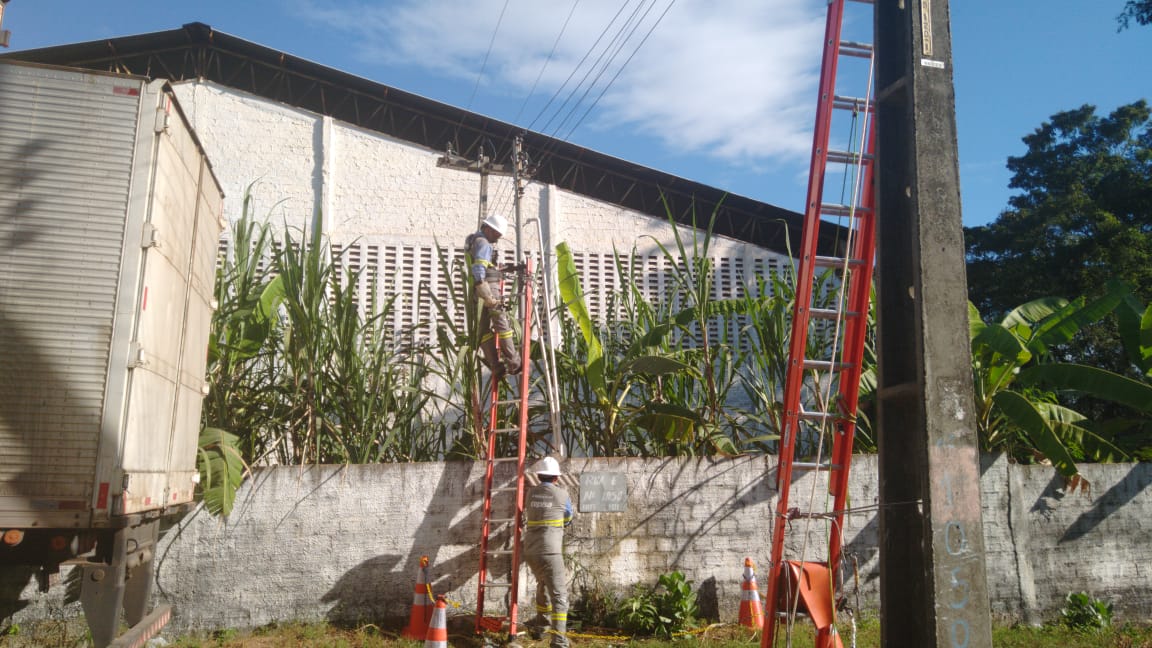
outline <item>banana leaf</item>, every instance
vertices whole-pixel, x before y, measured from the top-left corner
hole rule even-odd
[[[199,439],[198,466],[200,477],[199,490],[206,509],[214,515],[226,516],[230,514],[234,504],[237,492],[243,480],[246,467],[240,450],[238,437],[224,430],[217,428],[207,427],[202,429]]]

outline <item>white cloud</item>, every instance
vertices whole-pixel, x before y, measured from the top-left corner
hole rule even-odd
[[[808,154],[823,29],[824,3],[791,0],[676,0],[656,29],[623,70],[580,128],[635,131],[658,139],[670,152],[703,153],[728,161],[762,166]],[[509,0],[495,39],[491,38],[506,0],[398,0],[385,7],[358,1],[307,5],[312,19],[358,36],[354,44],[366,58],[414,65],[473,86],[492,43],[474,108],[483,112],[483,96],[497,94],[522,98],[540,77],[533,101],[521,122],[550,135],[565,137],[668,6],[669,0],[579,0],[560,42],[555,41],[573,5],[572,0]],[[599,70],[592,63],[607,49],[623,23],[637,28],[563,127],[558,126]],[[546,100],[559,90],[575,69],[575,76],[544,115],[540,112]],[[569,92],[592,69],[562,114],[555,113]]]

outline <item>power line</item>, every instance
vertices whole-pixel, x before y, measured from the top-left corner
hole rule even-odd
[[[554,42],[552,47],[533,84],[516,115],[513,119],[514,124],[520,117],[527,105],[529,100],[534,94],[539,82],[552,59],[565,32],[569,23],[577,8],[580,0],[575,0]]]
[[[592,45],[573,69],[566,80],[553,94],[537,116],[527,127],[530,131],[538,120],[545,114],[552,103],[560,94],[584,64],[590,55],[594,52],[601,41],[626,7],[628,3],[624,3],[605,27]],[[547,125],[540,130],[546,130]],[[557,110],[563,110],[562,106]]]
[[[489,45],[485,55],[473,89],[472,93],[466,106],[466,110],[470,110],[471,106],[479,87],[488,60],[491,53],[504,16],[508,6],[509,0],[505,0],[504,6],[501,11],[491,37]]]
[[[568,141],[638,53],[675,4],[676,0],[671,0],[637,45],[576,121],[563,136],[558,135],[599,83],[604,74],[613,64],[656,6],[656,0],[640,0],[627,18],[618,28],[580,80],[569,92],[563,103],[556,110],[541,129],[542,134],[559,141]],[[568,85],[620,18],[629,3],[625,2],[607,24],[580,61],[527,128],[531,129]],[[511,200],[510,189],[507,185],[500,188],[493,203],[498,210]],[[555,144],[540,151],[540,162],[548,158],[555,149]],[[584,91],[565,113],[565,109],[583,86]],[[546,131],[558,117],[560,121],[550,135]],[[572,15],[571,11],[565,22],[565,30]],[[596,72],[589,84],[587,80]],[[543,73],[542,69],[537,81]]]
[[[591,111],[599,102],[603,97],[607,91],[615,82],[619,76],[643,46],[654,31],[674,5],[677,0],[670,0],[668,5],[637,46],[620,67],[612,78],[603,88],[600,93],[579,119],[562,139],[563,141],[567,141],[574,133],[577,127],[581,124]]]
[[[614,61],[620,50],[627,41],[627,37],[621,38],[634,22],[642,19],[637,17],[640,11],[648,0],[642,0],[615,33],[610,41],[598,55],[595,62],[591,64],[581,80],[569,93],[562,105],[549,119],[541,129],[542,132],[547,132],[556,118],[561,117],[560,124],[550,133],[554,136],[568,119],[575,112],[599,79],[605,69]],[[573,105],[566,112],[562,112],[572,99],[583,87],[583,92]],[[589,78],[597,69],[601,70],[588,82]],[[629,33],[635,32],[634,25]],[[612,54],[608,56],[610,50]]]

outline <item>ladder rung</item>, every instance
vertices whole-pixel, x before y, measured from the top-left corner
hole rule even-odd
[[[519,432],[519,427],[514,427],[512,428],[498,428],[494,429],[494,433],[502,433]]]
[[[845,363],[838,361],[822,360],[806,359],[803,364],[804,369],[823,371],[840,371],[846,368],[853,366],[853,363]]]
[[[859,214],[870,213],[870,208],[859,206],[854,206],[842,204],[822,203],[820,209],[822,215],[835,216],[855,216]]]
[[[502,581],[489,581],[484,584],[484,587],[506,588],[510,587],[510,583]]]
[[[872,111],[872,103],[866,99],[841,95],[835,95],[833,99],[833,108],[846,110],[861,111],[863,110]]]
[[[498,457],[490,460],[495,463],[500,463],[517,462],[519,461],[519,457]]]
[[[492,488],[492,493],[507,492],[513,492],[517,490],[517,487],[496,487]]]
[[[838,470],[842,467],[838,464],[825,463],[807,462],[793,462],[791,466],[795,469],[821,471]]]
[[[841,55],[865,58],[869,58],[872,56],[873,48],[872,44],[850,41],[841,41],[839,46]]]
[[[809,317],[814,319],[837,320],[843,315],[844,319],[857,317],[859,313],[855,311],[840,311],[835,309],[819,308],[811,308],[809,311]]]
[[[512,522],[516,518],[490,518],[489,521],[491,523],[495,523],[502,524]]]
[[[799,415],[800,420],[825,422],[834,418],[834,415],[826,412],[811,411],[801,408]]]
[[[829,150],[826,156],[826,160],[831,163],[856,164],[871,162],[874,157],[869,154],[862,154],[858,152],[845,151],[841,150]]]
[[[844,266],[846,261],[844,257],[818,256],[813,257],[814,266],[829,268],[839,268]],[[858,267],[862,265],[862,261],[858,259],[850,259],[846,259],[848,267]]]
[[[518,399],[513,399],[511,400],[497,400],[495,405],[502,405],[517,404],[521,401]]]
[[[488,555],[509,555],[513,553],[513,550],[489,550],[485,553]]]

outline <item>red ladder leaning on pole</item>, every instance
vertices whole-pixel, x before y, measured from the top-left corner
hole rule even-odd
[[[840,648],[842,644],[835,628],[836,605],[841,596],[840,556],[862,362],[865,348],[875,244],[875,216],[872,190],[873,144],[871,85],[872,45],[841,40],[846,0],[829,0],[803,232],[796,273],[795,299],[784,393],[784,409],[777,475],[778,500],[773,521],[764,631],[761,641],[763,648],[774,646],[783,619],[790,630],[798,613],[810,617],[817,630],[816,648]],[[830,521],[827,560],[785,559],[786,534],[793,519]],[[794,471],[826,472],[833,507],[827,512],[803,511],[789,503]],[[868,71],[863,98],[836,95],[840,57],[867,59]],[[825,179],[830,165],[844,165],[844,177],[852,180],[851,199],[834,204],[825,200]],[[857,133],[846,151],[829,151],[834,111],[848,111]],[[832,269],[838,274],[837,298],[833,308],[817,307],[813,300],[827,297],[814,290],[815,268]],[[795,462],[796,442],[802,433],[815,440],[815,461]],[[834,230],[835,255],[819,256],[818,244],[829,241],[828,230]],[[808,340],[819,340],[826,357],[809,358]],[[824,461],[825,430],[832,430],[831,460]],[[812,391],[828,389],[828,397],[811,398]],[[801,547],[808,534],[799,524],[802,534]],[[801,400],[818,403],[808,409]],[[826,226],[826,236],[820,237],[821,224]]]

